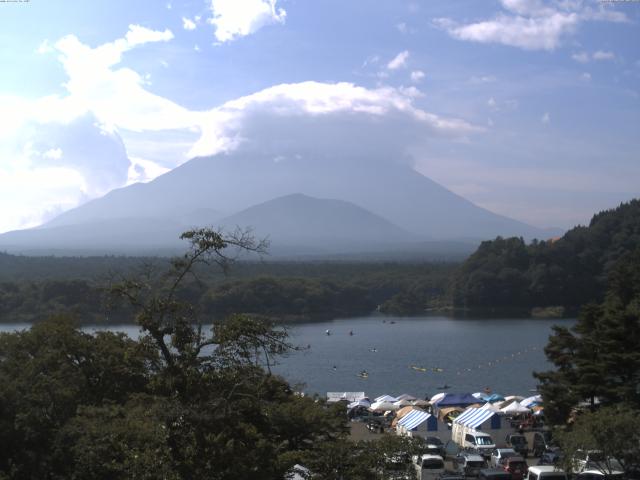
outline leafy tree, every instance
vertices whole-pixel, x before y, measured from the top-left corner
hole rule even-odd
[[[564,432],[560,431],[556,436],[564,452],[563,467],[568,471],[575,471],[577,467],[573,462],[579,452],[596,451],[600,453],[591,466],[604,474],[609,474],[621,467],[626,474],[630,474],[640,468],[640,418],[637,411],[632,410],[625,406],[618,407],[605,407],[595,412],[589,412],[579,416],[569,431]]]

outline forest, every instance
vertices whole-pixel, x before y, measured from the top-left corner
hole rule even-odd
[[[640,200],[622,204],[617,208],[596,214],[588,226],[579,226],[570,230],[561,238],[527,243],[521,238],[497,238],[491,241],[485,241],[452,275],[449,292],[451,305],[456,308],[523,308],[560,306],[574,312],[585,303],[602,301],[605,295],[607,276],[618,259],[631,252],[640,244]]]
[[[574,316],[581,304],[603,301],[607,276],[615,262],[640,244],[640,201],[634,200],[617,208],[596,214],[588,226],[576,226],[560,238],[527,243],[521,238],[503,238],[482,242],[476,251],[462,263],[442,262],[282,261],[237,261],[229,272],[197,268],[197,276],[182,285],[179,295],[195,305],[212,320],[223,318],[231,312],[257,314],[276,319],[294,320],[362,315],[375,311],[400,315],[424,314],[429,311],[469,314],[481,313],[530,315],[533,308],[558,306],[565,315]],[[170,259],[161,257],[37,257],[17,256],[0,253],[0,322],[38,322],[55,313],[71,315],[83,323],[125,323],[131,321],[132,310],[114,304],[106,293],[111,284],[121,279],[160,272],[169,266]]]

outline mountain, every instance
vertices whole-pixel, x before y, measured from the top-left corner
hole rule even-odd
[[[409,243],[418,239],[418,237],[394,225],[390,222],[352,203],[341,200],[319,199],[301,194],[291,194],[256,205],[221,220],[217,223],[228,230],[238,227],[250,225],[257,237],[268,236],[273,247],[281,248],[285,246],[293,247],[298,246],[310,247],[326,252],[345,251],[364,248],[368,250]]]
[[[239,212],[296,192],[312,197],[350,202],[349,212],[356,206],[377,217],[377,224],[384,220],[396,227],[386,226],[385,243],[403,230],[408,240],[420,239],[429,241],[483,239],[502,235],[547,238],[555,233],[533,227],[479,207],[415,171],[406,164],[385,159],[331,156],[297,155],[285,158],[249,153],[237,153],[196,158],[146,184],[136,184],[113,191],[102,197],[62,214],[40,228],[21,232],[13,232],[0,236],[0,248],[56,245],[60,248],[85,241],[98,248],[113,243],[118,236],[118,246],[126,247],[126,234],[138,237],[134,244],[145,239],[173,248],[175,238],[167,235],[196,224],[219,224],[221,218],[226,217],[230,223],[250,222],[247,227],[265,219],[260,225],[265,227],[270,216]],[[306,201],[295,214],[298,220],[314,216],[315,203]],[[337,238],[344,224],[335,229],[315,229],[315,234]],[[294,233],[292,225],[287,226],[282,236],[274,227],[265,228],[274,239]],[[282,222],[282,215],[277,213],[280,203],[263,206],[274,216],[273,221]],[[203,221],[191,217],[192,212],[214,212],[200,217]],[[104,234],[95,239],[95,233],[100,231],[99,225],[109,226]],[[117,233],[119,222],[125,222],[125,235]],[[364,230],[360,237],[366,237],[377,230],[370,224],[371,230]],[[76,237],[74,226],[83,230],[95,229]],[[337,204],[333,204],[333,214],[339,209]],[[302,210],[311,209],[305,214]]]

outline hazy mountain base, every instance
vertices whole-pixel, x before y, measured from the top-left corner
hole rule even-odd
[[[155,254],[162,251],[175,252],[177,234],[195,225],[255,227],[258,234],[271,237],[275,248],[298,247],[294,254],[334,254],[394,250],[423,241],[476,241],[501,235],[518,235],[528,239],[552,237],[559,231],[536,228],[478,207],[417,172],[404,163],[390,161],[386,158],[341,156],[322,157],[322,152],[290,162],[276,162],[256,152],[230,154],[194,159],[146,184],[135,184],[109,193],[61,215],[39,228],[0,235],[0,248],[16,253],[54,254]]]

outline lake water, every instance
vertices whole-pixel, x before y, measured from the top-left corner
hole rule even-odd
[[[488,387],[495,392],[528,396],[530,390],[537,386],[531,372],[550,369],[543,352],[554,324],[571,325],[573,320],[513,319],[456,319],[442,316],[406,317],[369,316],[289,325],[290,342],[303,348],[281,359],[274,370],[293,384],[304,384],[303,391],[324,395],[328,391],[363,391],[372,398],[385,393],[396,395],[407,393],[420,397],[435,394],[444,385],[449,385],[452,392],[476,392]],[[125,325],[108,328],[125,332],[134,338],[139,334],[136,326]],[[12,331],[29,325],[0,325],[0,331]],[[357,375],[365,369],[369,378],[362,378]],[[324,334],[329,328],[331,335]]]

